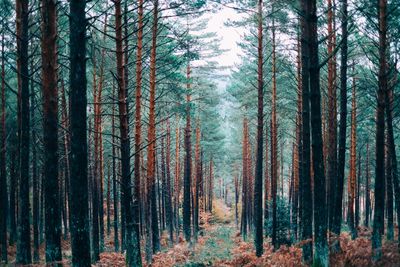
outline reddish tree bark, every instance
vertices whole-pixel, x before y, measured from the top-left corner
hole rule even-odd
[[[348,183],[348,222],[353,239],[356,238],[355,217],[354,208],[356,193],[356,186],[357,182],[356,179],[356,149],[356,118],[357,114],[356,97],[356,91],[355,78],[353,78],[352,102],[351,121],[351,128],[350,151],[350,165]]]
[[[156,185],[155,177],[156,167],[156,116],[155,112],[156,100],[156,55],[157,49],[158,17],[158,0],[154,1],[153,13],[152,42],[150,60],[150,89],[149,112],[148,143],[149,142],[147,153],[147,208],[146,210],[150,212],[151,218],[147,218],[149,225],[151,225],[152,247],[152,253],[156,253],[160,250],[159,231],[157,210]]]
[[[277,128],[276,100],[276,90],[277,92],[276,83],[276,55],[275,22],[273,18],[272,25],[272,87],[272,111],[271,124],[271,185],[272,193],[271,191],[272,199],[272,245],[274,246],[274,250],[278,248],[277,237],[277,196],[278,174],[278,151]]]
[[[134,219],[134,226],[138,234],[137,237],[139,243],[139,226],[142,216],[140,207],[141,195],[141,166],[140,162],[141,140],[141,109],[142,87],[142,61],[143,39],[143,0],[137,0],[138,8],[138,18],[137,39],[136,62],[136,79],[135,102],[135,132],[134,171],[134,194],[133,211],[136,215]]]
[[[329,229],[332,230],[332,223],[333,219],[335,198],[337,177],[337,109],[336,67],[336,58],[333,54],[335,49],[336,44],[335,19],[335,15],[334,8],[332,4],[332,0],[328,0],[328,56],[330,56],[328,63],[328,99],[327,138],[324,143],[327,143],[327,164],[328,198],[328,209],[329,214],[328,219]]]
[[[185,141],[185,151],[184,174],[184,179],[183,215],[183,231],[186,241],[190,243],[191,235],[191,211],[190,194],[192,170],[192,160],[191,156],[192,152],[191,143],[191,116],[190,112],[191,96],[191,75],[190,77],[191,71],[189,60],[187,66],[187,71],[186,75],[187,83],[186,87],[187,91],[186,100],[186,112]]]
[[[247,236],[248,224],[248,179],[249,181],[248,172],[248,123],[247,118],[243,118],[243,133],[242,156],[242,173],[243,177],[242,182],[242,201],[241,224],[241,233],[244,240],[246,240]],[[210,179],[211,177],[211,173],[210,174]],[[210,170],[211,171],[211,167]]]

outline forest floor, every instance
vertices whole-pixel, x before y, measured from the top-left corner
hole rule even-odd
[[[245,243],[242,239],[235,223],[233,210],[225,205],[222,200],[214,200],[213,213],[200,213],[201,229],[197,241],[189,244],[180,237],[178,242],[172,246],[168,242],[168,238],[165,232],[161,238],[162,251],[153,256],[153,263],[144,266],[149,267],[200,267],[204,266],[233,267],[250,267],[267,266],[290,267],[305,266],[301,260],[301,244],[295,244],[291,246],[281,246],[278,250],[274,251],[269,239],[264,241],[264,255],[258,259],[255,255],[254,247],[251,236]],[[340,237],[341,252],[330,257],[330,265],[335,267],[354,266],[383,266],[396,267],[400,266],[400,255],[397,242],[389,241],[384,241],[383,248],[383,256],[380,262],[372,262],[371,241],[371,230],[362,226],[358,230],[359,237],[353,241],[347,232],[342,233]],[[114,250],[113,235],[111,234],[105,238],[105,252],[100,254],[100,260],[92,267],[125,267],[125,256],[121,253],[111,252]],[[62,240],[63,252],[63,266],[70,266],[71,255],[69,242]],[[10,266],[15,266],[15,246],[11,246],[9,252]],[[41,261],[33,266],[44,266],[44,247],[42,243],[40,250]]]

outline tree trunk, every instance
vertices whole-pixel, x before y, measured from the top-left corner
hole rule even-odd
[[[176,145],[175,152],[175,171],[174,192],[174,211],[176,227],[176,242],[179,242],[179,233],[180,229],[179,222],[179,203],[180,183],[180,140],[179,121],[179,117],[177,120],[177,124],[175,138]]]
[[[119,202],[118,199],[118,195],[117,178],[117,172],[116,168],[117,168],[116,160],[117,156],[116,151],[116,143],[115,120],[115,98],[116,100],[115,87],[113,82],[112,95],[113,102],[112,105],[112,120],[111,124],[112,132],[112,166],[113,200],[113,212],[114,210],[113,219],[114,237],[114,241],[115,251],[118,252],[119,250],[119,240],[118,236],[119,232],[118,227],[119,216],[118,207]]]
[[[46,259],[46,263],[49,263],[61,261],[61,220],[59,196],[58,165],[59,158],[58,151],[58,89],[57,84],[58,80],[57,69],[57,9],[56,2],[51,0],[42,0],[42,15],[43,19],[42,28],[42,83],[43,105],[43,130],[44,152],[45,157],[44,162],[44,182],[45,212]]]
[[[342,37],[341,52],[340,75],[340,112],[339,133],[338,162],[337,181],[334,189],[334,210],[331,216],[332,224],[329,229],[337,236],[340,235],[342,219],[342,208],[344,184],[346,147],[347,114],[347,69],[348,47],[348,32],[347,28],[348,22],[347,0],[342,0],[341,13],[341,25]],[[333,252],[337,252],[341,249],[338,237],[332,247]]]
[[[382,238],[381,234],[384,226],[385,192],[385,168],[384,164],[385,134],[385,94],[388,88],[387,77],[388,73],[387,68],[387,35],[386,37],[387,29],[387,0],[379,0],[378,4],[379,32],[379,64],[378,87],[377,97],[376,120],[376,145],[375,186],[374,195],[375,193],[374,217],[373,224],[372,247],[374,260],[379,260],[382,255]]]
[[[278,176],[278,151],[277,128],[276,100],[276,51],[275,28],[275,21],[273,18],[272,25],[272,87],[272,107],[271,130],[271,185],[272,193],[271,191],[272,199],[272,244],[274,247],[274,249],[277,249],[279,245],[277,241],[277,204],[277,198]]]
[[[17,202],[16,196],[17,192],[17,181],[18,179],[16,173],[16,164],[17,160],[16,155],[17,155],[16,150],[16,148],[13,148],[9,156],[9,160],[10,164],[9,163],[10,177],[10,199],[9,204],[10,208],[9,217],[10,217],[9,221],[10,227],[9,240],[9,244],[10,246],[14,245],[16,238],[17,233],[16,232],[16,224],[17,208],[16,210]]]
[[[147,200],[148,204],[147,209],[150,209],[151,221],[147,221],[151,224],[152,247],[152,253],[156,254],[160,249],[159,232],[156,197],[156,182],[155,178],[156,164],[156,124],[155,111],[156,77],[156,61],[157,37],[158,15],[158,0],[155,0],[154,4],[153,13],[152,40],[150,63],[150,86],[149,117],[148,140],[149,144],[147,154],[148,157],[147,162]]]
[[[129,127],[127,104],[127,99],[124,74],[124,56],[121,19],[122,21],[121,6],[121,0],[114,1],[115,9],[115,21],[116,43],[117,72],[118,90],[119,120],[120,124],[121,178],[122,196],[126,227],[126,261],[128,266],[141,266],[140,243],[136,217],[138,216],[137,210],[134,206],[131,210],[132,193],[131,188],[130,152]],[[135,191],[134,196],[134,204],[138,201],[137,195]],[[135,172],[139,169],[135,168]]]
[[[336,71],[336,56],[333,55],[336,44],[335,19],[334,7],[332,5],[332,0],[328,0],[328,56],[330,56],[328,64],[328,117],[327,119],[328,123],[327,140],[324,142],[327,143],[327,169],[328,193],[328,202],[329,216],[328,218],[329,230],[332,230],[335,198],[336,193],[337,171],[337,116]]]
[[[110,161],[108,164],[107,184],[107,196],[106,200],[107,206],[107,236],[109,236],[111,232],[111,170]]]
[[[86,1],[71,0],[70,5],[69,24],[71,29],[69,38],[70,40],[70,105],[75,108],[70,110],[70,132],[71,136],[70,177],[70,218],[71,223],[70,228],[71,233],[72,257],[72,264],[75,266],[90,266],[90,252],[88,214],[88,172],[87,149],[87,91],[86,68],[86,15],[85,11]]]
[[[20,177],[19,182],[19,186],[18,233],[17,251],[16,260],[17,264],[31,264],[31,246],[30,223],[28,214],[30,213],[29,192],[29,165],[30,143],[30,132],[29,93],[29,81],[30,77],[28,68],[29,58],[28,53],[29,35],[28,31],[29,23],[29,0],[18,0],[16,4],[17,14],[20,15],[19,21],[20,25],[20,34],[17,38],[19,39],[17,43],[18,49],[18,59],[20,66],[18,74],[20,81],[20,111],[20,133],[19,138],[20,142],[19,159],[19,172]]]
[[[365,174],[365,180],[366,178],[365,185],[365,226],[368,227],[369,227],[370,212],[371,207],[370,190],[370,180],[369,161],[370,156],[369,147],[369,141],[367,144],[367,156],[365,164],[366,165]]]
[[[298,203],[298,232],[297,237],[300,238],[302,231],[302,215],[303,207],[302,209],[303,203],[302,201],[303,197],[302,185],[303,179],[303,145],[303,118],[302,114],[303,110],[303,99],[302,78],[303,80],[302,73],[302,57],[301,44],[302,46],[301,39],[301,27],[298,32],[298,38],[297,42],[298,52],[297,50],[298,56],[297,61],[298,93],[298,101],[297,105],[298,113],[297,138],[298,161],[297,166],[298,164],[298,174],[297,183],[298,195],[297,199]]]
[[[310,32],[308,25],[309,15],[307,12],[309,7],[308,1],[303,0],[301,4],[301,63],[302,69],[301,73],[302,81],[302,117],[302,165],[301,167],[302,171],[300,179],[301,197],[302,202],[301,205],[301,222],[302,228],[301,239],[309,241],[303,245],[303,260],[308,264],[312,262],[312,214],[313,208],[312,203],[311,178],[310,145],[310,107],[309,102],[310,98],[309,77],[309,72],[310,62],[309,55],[310,53],[308,43]]]
[[[258,3],[258,91],[258,101],[257,124],[257,142],[256,159],[255,178],[254,201],[254,223],[255,233],[254,239],[256,252],[256,256],[259,257],[263,254],[263,229],[262,204],[263,166],[263,90],[264,83],[263,78],[263,36],[262,5],[262,0],[259,0]]]
[[[4,29],[2,33],[1,58],[1,99],[1,121],[0,136],[1,140],[0,155],[0,231],[1,253],[1,262],[7,264],[8,260],[7,249],[7,235],[8,201],[7,184],[6,161],[6,120],[5,122],[6,114],[6,109],[5,86],[5,71],[4,34]]]
[[[170,125],[169,120],[167,120],[166,153],[166,199],[165,203],[166,209],[166,222],[169,234],[170,244],[171,246],[173,243],[173,225],[174,227],[173,220],[172,196],[171,191],[171,172],[170,168],[171,162],[171,157],[170,153],[171,149],[171,138]]]
[[[357,170],[357,179],[356,177],[357,185],[355,201],[355,224],[356,234],[360,223],[360,203],[361,185],[361,153],[359,150],[358,154],[357,165],[358,172]]]
[[[310,74],[309,78],[310,92],[311,120],[312,144],[312,156],[314,179],[314,231],[315,247],[314,264],[325,266],[329,264],[327,237],[327,223],[326,196],[326,190],[325,171],[323,157],[323,144],[321,128],[321,102],[320,79],[320,71],[318,55],[318,43],[317,8],[316,0],[309,1],[309,9],[307,13],[308,18],[309,36],[308,42],[309,50],[309,58],[310,62],[309,69]]]
[[[99,233],[100,241],[100,252],[104,251],[104,204],[103,206],[104,198],[104,180],[105,175],[104,164],[103,134],[102,121],[102,98],[104,79],[105,52],[105,48],[102,48],[101,55],[100,69],[99,80],[97,88],[97,93],[95,98],[95,102],[94,106],[95,110],[95,119],[96,123],[95,128],[95,133],[97,136],[97,141],[98,141],[96,154],[97,154],[98,167],[97,169],[98,175],[100,179],[99,184],[99,225],[100,229]],[[104,20],[103,41],[105,40],[107,33],[107,13]]]
[[[386,232],[387,236],[387,240],[393,241],[394,235],[394,227],[393,222],[394,224],[393,203],[393,176],[392,161],[389,149],[390,149],[389,139],[389,135],[387,130],[385,141],[386,139],[385,148],[385,172],[386,184],[385,182],[386,188],[386,202],[387,230]],[[386,105],[386,103],[385,102],[385,108],[391,108]],[[388,112],[388,110],[385,111]]]
[[[196,128],[196,138],[195,159],[195,169],[194,190],[194,209],[193,224],[194,230],[193,228],[194,236],[195,240],[197,241],[198,234],[199,228],[199,187],[201,180],[201,169],[200,148],[200,135],[201,135],[199,122]]]
[[[71,219],[69,215],[71,210],[70,203],[70,192],[69,188],[70,182],[70,132],[68,131],[69,127],[69,119],[67,105],[66,95],[65,90],[64,81],[65,80],[61,79],[61,99],[62,97],[61,104],[61,124],[63,128],[63,136],[64,162],[64,187],[65,191],[64,200],[64,206],[65,214],[68,214],[69,225],[71,224],[70,219]],[[67,237],[68,229],[64,229],[64,239],[68,238]]]
[[[141,166],[140,162],[141,140],[141,109],[142,87],[142,60],[143,38],[143,0],[138,0],[138,27],[137,34],[136,67],[136,79],[135,102],[135,140],[134,169],[134,194],[133,211],[135,215],[133,223],[137,233],[138,246],[140,241],[139,230],[139,225],[141,221],[141,217],[142,215],[140,206],[141,196]]]
[[[270,190],[270,184],[268,164],[269,164],[268,155],[269,152],[268,147],[268,127],[266,127],[265,136],[265,167],[264,174],[265,172],[264,185],[264,224],[268,222],[269,216],[269,209],[268,205],[270,194],[269,196]],[[268,231],[266,229],[265,234],[265,238],[269,235]]]
[[[242,166],[242,173],[243,177],[242,182],[242,201],[241,224],[241,233],[244,241],[247,237],[247,231],[248,209],[247,211],[248,203],[248,195],[247,197],[248,191],[247,189],[248,185],[248,150],[248,123],[247,118],[243,118],[243,139]],[[211,179],[211,166],[210,164],[210,181]],[[209,187],[210,192],[211,191],[211,187]]]
[[[192,170],[191,149],[191,118],[190,111],[191,97],[190,93],[191,87],[191,76],[190,78],[191,71],[190,64],[188,60],[187,67],[187,86],[186,109],[186,116],[185,139],[185,155],[184,178],[184,188],[183,211],[183,230],[186,241],[190,243],[191,235],[191,211],[190,194]]]
[[[302,88],[301,65],[301,55],[300,34],[298,34],[297,47],[297,99],[297,109],[296,132],[296,141],[294,165],[293,167],[294,169],[294,186],[293,215],[293,228],[295,240],[298,240],[298,236],[299,229],[301,229],[300,225],[301,221],[300,216],[301,204],[300,206],[301,201],[300,197],[301,193],[300,183],[301,179],[302,165]]]
[[[211,214],[212,213],[213,203],[213,186],[214,184],[213,179],[214,181],[213,172],[213,161],[211,157],[210,161],[210,165],[209,182],[209,193],[208,191],[209,197],[209,201],[208,210]]]
[[[353,76],[352,104],[351,119],[351,128],[350,151],[350,166],[348,182],[348,214],[347,218],[348,224],[352,235],[352,239],[356,238],[357,234],[355,226],[355,215],[354,211],[356,191],[356,183],[357,185],[356,176],[356,134],[356,129],[357,125],[356,118],[357,114],[356,97],[356,90],[355,79]]]
[[[391,168],[393,185],[394,189],[395,199],[395,205],[397,213],[397,223],[399,231],[400,229],[400,187],[398,178],[397,163],[396,149],[395,145],[393,129],[393,103],[394,99],[393,92],[393,87],[389,87],[386,94],[385,99],[386,113],[386,117],[388,140],[388,145],[389,155],[391,162]],[[400,235],[398,235],[399,241],[400,239]]]
[[[95,262],[99,261],[100,248],[99,243],[99,232],[100,234],[99,225],[99,218],[100,220],[99,211],[100,207],[99,194],[100,171],[99,146],[99,138],[97,120],[97,103],[95,106],[94,116],[93,120],[94,122],[93,129],[93,140],[94,144],[92,157],[88,157],[93,159],[91,163],[89,160],[89,165],[92,166],[92,170],[93,172],[91,176],[92,180],[91,192],[92,194],[92,243],[92,261]],[[92,84],[93,88],[93,94],[94,102],[96,103],[97,99],[97,77],[96,73],[97,69],[96,64],[96,51],[93,44],[92,50],[93,72],[93,80]]]
[[[235,175],[234,178],[235,195],[235,224],[237,229],[238,227],[238,210],[239,194],[239,183],[240,183],[239,179],[237,175]]]
[[[40,261],[39,248],[40,243],[39,238],[39,192],[40,194],[39,187],[39,180],[37,166],[37,141],[36,137],[35,116],[35,92],[34,87],[33,80],[31,80],[31,88],[30,86],[31,92],[30,96],[31,98],[31,104],[32,102],[30,113],[31,111],[31,136],[33,145],[32,146],[32,184],[33,204],[32,215],[33,237],[33,261],[37,263]],[[31,71],[33,68],[33,62],[31,59]]]

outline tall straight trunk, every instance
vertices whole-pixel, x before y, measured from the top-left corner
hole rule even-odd
[[[107,236],[109,236],[111,232],[111,169],[110,171],[111,167],[109,162],[108,164],[107,183],[107,195],[106,199],[107,211]]]
[[[93,174],[91,175],[92,181],[91,191],[92,195],[92,221],[92,240],[92,261],[96,262],[100,259],[99,256],[100,252],[99,235],[99,218],[100,220],[99,211],[100,205],[99,198],[99,194],[100,170],[99,163],[100,165],[99,152],[99,138],[97,120],[97,103],[95,106],[95,110],[93,120],[93,141],[94,145],[93,149],[92,162],[88,162],[92,167]],[[93,44],[92,50],[93,72],[93,94],[94,102],[96,103],[97,99],[97,80],[96,51]]]
[[[253,184],[254,178],[252,174],[252,159],[251,148],[251,144],[248,136],[247,155],[247,160],[246,165],[247,163],[247,178],[248,176],[247,185],[247,217],[248,231],[253,231],[253,200],[254,182]]]
[[[32,168],[32,193],[33,197],[32,202],[33,202],[32,206],[32,215],[33,237],[33,262],[39,262],[40,258],[39,253],[39,244],[40,246],[39,237],[39,192],[40,194],[39,187],[39,180],[37,166],[38,166],[37,161],[37,141],[36,137],[35,116],[35,90],[33,80],[31,80],[30,88],[31,92],[30,94],[31,100],[31,104],[32,102],[30,113],[31,111],[31,136],[33,145],[32,146],[32,162],[31,160]],[[32,59],[30,63],[31,67],[31,71],[33,68],[33,63]]]
[[[134,226],[136,230],[138,242],[139,242],[139,227],[141,219],[141,207],[140,203],[141,199],[141,166],[140,162],[141,150],[141,110],[142,88],[142,60],[143,38],[143,0],[138,0],[138,19],[137,38],[136,61],[136,78],[135,101],[135,125],[134,166],[134,194],[133,211],[136,215],[134,218]]]
[[[194,236],[194,237],[197,242],[197,238],[199,229],[199,188],[201,180],[201,169],[200,148],[200,134],[201,136],[200,126],[198,122],[196,129],[196,138],[195,159],[195,169],[194,190],[194,209],[193,224],[194,230],[193,228]]]
[[[64,204],[65,213],[68,214],[69,224],[70,226],[70,218],[69,213],[71,209],[70,206],[70,189],[69,191],[70,180],[70,134],[68,130],[69,126],[69,121],[66,96],[65,90],[64,81],[65,80],[61,79],[61,124],[63,128],[63,137],[64,163],[64,187],[65,191],[64,196]],[[68,238],[67,237],[68,229],[64,229],[64,239]]]
[[[355,225],[355,216],[354,209],[356,190],[356,183],[357,185],[356,176],[356,134],[356,126],[357,128],[356,121],[357,112],[356,101],[356,91],[355,78],[353,78],[352,102],[351,121],[351,128],[350,151],[350,166],[348,182],[348,224],[352,235],[352,239],[355,239],[357,235]]]
[[[271,178],[272,212],[272,244],[274,247],[274,249],[277,249],[279,244],[277,242],[277,190],[278,182],[278,150],[277,127],[276,100],[276,63],[276,49],[275,26],[275,21],[273,18],[272,25],[272,87],[272,106],[271,129]]]
[[[397,213],[397,222],[398,230],[400,230],[400,187],[398,178],[397,163],[396,149],[394,140],[393,123],[393,103],[394,99],[393,90],[392,86],[388,88],[385,98],[386,111],[386,115],[388,146],[388,155],[390,158],[391,164],[391,173],[394,191],[395,199],[395,205]],[[400,235],[398,235],[399,241],[400,239]]]
[[[371,207],[370,190],[370,179],[369,162],[370,156],[369,145],[369,141],[367,144],[367,154],[365,164],[366,168],[365,166],[365,223],[364,223],[366,227],[369,227],[370,211]]]
[[[327,169],[328,193],[328,209],[329,215],[328,219],[329,229],[332,230],[332,225],[334,210],[337,176],[337,102],[336,98],[337,94],[336,81],[336,57],[331,55],[333,55],[336,44],[336,34],[334,29],[335,25],[335,15],[334,8],[332,4],[332,0],[328,0],[328,56],[331,56],[328,62],[328,99],[327,138],[324,143],[327,143]]]
[[[118,236],[119,234],[118,225],[119,217],[118,206],[119,202],[118,199],[118,195],[117,178],[117,174],[116,167],[117,169],[116,159],[117,155],[116,154],[116,144],[115,119],[116,114],[115,113],[115,97],[116,99],[115,87],[113,83],[112,93],[112,97],[113,101],[112,106],[112,120],[111,124],[112,138],[112,173],[113,195],[113,217],[114,239],[114,243],[115,251],[118,252],[119,250],[119,240]]]
[[[321,101],[320,78],[320,71],[318,53],[318,44],[317,7],[316,0],[314,0],[309,2],[308,22],[309,32],[310,33],[308,41],[310,66],[309,67],[310,77],[309,75],[310,93],[311,119],[312,145],[312,156],[314,179],[314,231],[315,247],[314,264],[320,264],[323,266],[327,266],[329,262],[327,238],[327,223],[326,196],[326,190],[325,171],[323,157],[323,142],[321,128]]]
[[[98,144],[97,145],[97,153],[96,151],[98,165],[97,170],[100,181],[99,182],[99,226],[100,248],[101,253],[104,249],[104,207],[103,203],[104,197],[104,180],[105,175],[104,166],[103,134],[102,123],[102,98],[104,79],[105,52],[105,48],[104,47],[101,52],[101,57],[99,79],[97,87],[95,99],[94,103],[95,117],[96,124],[95,125],[95,134],[97,137]],[[107,13],[104,20],[103,41],[105,40],[107,33]]]
[[[235,205],[235,225],[237,229],[238,227],[238,211],[239,193],[239,189],[240,191],[239,185],[240,181],[237,175],[235,175],[234,178],[235,197],[234,199],[235,203],[234,201]]]
[[[171,157],[170,153],[171,149],[171,133],[169,120],[167,120],[166,153],[166,199],[165,203],[166,209],[166,222],[169,234],[170,243],[172,246],[173,240],[173,212],[172,203],[171,182],[171,172],[170,168],[171,162]]]
[[[159,164],[156,163],[157,171],[158,175],[158,200],[159,206],[160,228],[160,235],[165,229],[166,222],[165,221],[165,202],[166,198],[165,194],[166,188],[166,181],[165,164],[164,137],[162,137],[161,140],[161,156],[160,154],[161,163]]]
[[[0,139],[1,137],[0,146],[0,231],[1,253],[1,262],[8,263],[7,246],[7,235],[8,201],[7,184],[6,161],[6,120],[5,122],[6,114],[6,109],[5,86],[5,69],[4,34],[4,30],[2,34],[1,57],[1,114]]]
[[[64,200],[66,200],[65,195],[65,190],[64,183],[66,179],[65,173],[64,171],[64,167],[63,167],[59,169],[59,174],[58,174],[60,178],[59,184],[60,190],[59,195],[60,207],[60,211],[62,223],[63,235],[63,239],[66,240],[67,238],[68,233],[67,214],[66,204]]]
[[[179,242],[179,229],[180,231],[179,222],[179,203],[180,181],[180,140],[179,121],[179,117],[177,120],[177,124],[175,136],[175,166],[175,170],[174,191],[174,212],[176,228],[176,242]]]
[[[57,11],[56,2],[49,0],[42,0],[42,19],[43,17],[41,42],[42,52],[42,84],[43,106],[43,116],[44,122],[43,127],[44,153],[45,157],[44,162],[45,222],[46,252],[46,262],[49,263],[62,260],[61,249],[61,220],[59,196],[58,165],[59,160],[58,145],[58,88],[57,84],[58,80],[57,69]]]
[[[190,196],[192,169],[191,150],[191,116],[190,112],[191,96],[191,79],[190,75],[191,71],[189,60],[187,66],[187,86],[186,109],[186,116],[185,139],[185,152],[184,175],[184,188],[183,211],[183,231],[186,241],[190,243],[191,235],[191,209]]]
[[[204,167],[204,149],[201,149],[200,156],[200,174],[198,184],[199,182],[199,212],[204,212],[204,205],[203,203],[205,202],[204,189]]]
[[[247,227],[248,213],[247,207],[248,205],[248,195],[247,197],[248,191],[247,189],[248,185],[248,163],[247,165],[248,159],[248,123],[247,118],[243,118],[243,139],[242,150],[243,148],[242,157],[242,173],[243,177],[242,182],[242,201],[241,224],[241,233],[244,240],[246,240],[247,236],[247,231],[248,225]],[[211,178],[211,166],[210,168],[210,180]],[[211,190],[211,188],[208,189]]]
[[[121,6],[121,0],[114,1],[115,9],[115,21],[116,43],[117,72],[118,92],[119,119],[120,127],[120,138],[121,168],[121,180],[122,194],[126,227],[126,262],[128,266],[141,266],[140,243],[136,217],[138,216],[137,209],[131,207],[132,194],[131,187],[130,153],[129,127],[126,90],[125,85],[124,58],[121,19],[122,21]],[[138,200],[137,196],[134,192],[134,204]]]
[[[356,177],[357,184],[355,202],[355,224],[356,232],[357,234],[357,230],[360,223],[360,205],[361,183],[361,153],[359,150],[358,154],[357,165],[357,179]]]
[[[14,245],[17,233],[16,231],[16,227],[17,205],[17,201],[16,197],[17,193],[17,181],[18,179],[16,173],[16,167],[17,157],[16,148],[13,148],[10,154],[9,158],[10,166],[9,164],[10,176],[10,213],[9,215],[10,219],[9,221],[10,225],[9,244],[10,246]]]
[[[298,111],[298,124],[297,126],[298,130],[296,138],[297,138],[298,162],[298,177],[297,181],[298,195],[298,232],[297,237],[300,238],[302,231],[302,215],[303,207],[302,209],[303,203],[302,201],[303,197],[302,185],[303,179],[303,122],[303,118],[302,114],[303,108],[303,101],[302,78],[303,80],[302,73],[302,62],[301,39],[301,29],[299,26],[298,35],[297,45],[298,49],[297,67],[298,97],[298,103],[297,107]]]
[[[258,91],[258,100],[257,123],[257,142],[256,159],[255,178],[254,201],[254,226],[255,230],[254,235],[254,240],[256,251],[256,256],[259,257],[263,254],[263,229],[262,204],[263,166],[263,88],[264,84],[263,77],[263,36],[262,5],[262,0],[259,0],[258,3]]]
[[[378,86],[377,98],[376,119],[376,143],[375,186],[374,195],[375,193],[374,218],[373,223],[372,246],[374,260],[379,260],[382,255],[382,238],[381,234],[384,226],[385,190],[385,171],[384,160],[385,138],[385,94],[388,88],[387,53],[387,0],[379,0],[378,5],[379,31],[379,63]]]
[[[300,21],[301,25],[301,63],[302,69],[301,73],[302,81],[302,167],[301,165],[302,171],[300,179],[302,207],[301,214],[302,231],[301,236],[302,240],[306,240],[310,241],[303,245],[303,260],[308,264],[312,262],[312,215],[313,207],[312,202],[311,177],[310,146],[310,107],[309,103],[310,99],[309,72],[310,64],[310,50],[308,44],[310,34],[310,30],[308,24],[310,17],[308,13],[309,5],[308,1],[303,0],[301,3],[301,17]]]
[[[98,194],[99,200],[98,198],[99,204],[99,229],[100,247],[100,251],[101,253],[104,249],[104,196],[104,186],[105,174],[104,167],[103,148],[102,133],[102,129],[101,122],[99,126],[98,124],[98,139],[99,144],[98,148],[99,166],[99,187]],[[101,117],[101,112],[97,114],[99,115],[97,116]]]
[[[348,5],[347,0],[342,0],[341,11],[341,27],[342,35],[340,73],[340,111],[339,134],[338,157],[338,162],[337,181],[334,189],[334,210],[332,213],[332,225],[330,229],[335,235],[339,236],[340,235],[342,219],[342,208],[344,184],[346,147],[347,114],[347,76],[348,40]],[[333,251],[336,252],[340,249],[339,239],[338,238],[333,247]]]
[[[210,162],[209,180],[209,189],[208,196],[209,200],[208,205],[208,210],[211,214],[212,213],[213,195],[213,183],[214,185],[213,178],[214,180],[213,173],[213,160],[211,157]]]
[[[19,206],[19,190],[20,168],[20,162],[21,140],[21,80],[21,38],[22,20],[21,15],[22,11],[21,4],[21,0],[16,0],[15,2],[16,20],[15,18],[16,26],[16,37],[17,51],[16,49],[17,55],[16,61],[17,77],[17,85],[18,89],[17,94],[17,134],[16,132],[17,139],[17,143],[15,169],[16,180],[15,201],[16,205],[15,206],[15,222],[13,234],[18,246],[19,241],[18,232],[17,232],[19,225],[18,226]]]
[[[386,203],[387,229],[386,233],[387,237],[387,240],[391,240],[392,241],[394,237],[394,227],[393,222],[394,224],[393,203],[393,176],[392,163],[389,148],[390,147],[389,140],[389,135],[387,130],[385,141],[386,139],[385,156],[385,172],[386,184],[385,182],[386,188]],[[385,102],[385,107],[387,107],[386,103]]]
[[[151,224],[152,247],[152,251],[155,255],[160,249],[159,232],[156,197],[156,182],[155,178],[156,166],[156,119],[155,109],[156,79],[156,61],[158,14],[158,0],[154,1],[153,15],[152,38],[152,42],[150,60],[150,87],[149,116],[148,139],[149,144],[147,154],[148,159],[147,160],[147,200],[148,204],[147,209],[150,209],[151,219],[150,226]]]
[[[300,184],[302,168],[302,88],[301,65],[301,55],[300,34],[298,34],[297,43],[297,106],[296,132],[296,147],[294,163],[293,169],[294,175],[294,186],[293,215],[293,228],[295,240],[299,239],[298,238],[298,233],[300,228],[299,225],[301,221],[300,216],[300,209],[301,211],[300,202]]]
[[[270,194],[269,196],[270,186],[269,171],[268,166],[269,162],[268,157],[269,150],[268,149],[268,127],[266,127],[265,136],[265,157],[264,184],[264,224],[268,221],[269,217],[269,209],[268,205]],[[268,236],[268,232],[266,229],[265,234],[266,238]]]
[[[40,194],[39,199],[40,197],[39,212],[39,238],[40,244],[43,244],[44,240],[44,212],[45,214],[44,207],[45,203],[44,202],[44,181],[43,174],[44,170],[42,165],[40,172],[39,183],[40,181]]]
[[[16,264],[31,264],[31,250],[30,219],[28,215],[30,213],[29,192],[29,165],[30,143],[30,117],[29,108],[30,104],[29,97],[29,77],[28,62],[29,58],[28,51],[29,36],[28,32],[29,22],[29,0],[18,0],[16,8],[19,12],[20,16],[20,35],[18,35],[18,58],[20,65],[20,72],[18,73],[21,85],[20,96],[20,125],[21,133],[20,131],[19,169],[20,173],[19,186],[18,233]]]
[[[70,218],[71,223],[70,228],[71,233],[72,257],[72,262],[73,266],[91,266],[90,253],[88,211],[88,177],[87,144],[87,91],[86,68],[86,14],[85,10],[86,2],[77,0],[71,0],[70,5],[69,24],[71,29],[69,38],[70,40],[70,104],[72,108],[70,114],[71,153],[70,160]]]

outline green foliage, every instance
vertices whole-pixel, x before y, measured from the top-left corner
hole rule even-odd
[[[291,224],[290,223],[290,207],[288,202],[286,198],[283,198],[277,195],[277,242],[278,246],[281,245],[288,245],[290,246],[293,242],[290,235]],[[269,217],[268,215],[268,220],[264,221],[264,229],[268,236],[272,233],[272,215],[271,211]],[[272,211],[272,201],[269,201],[268,205]]]

